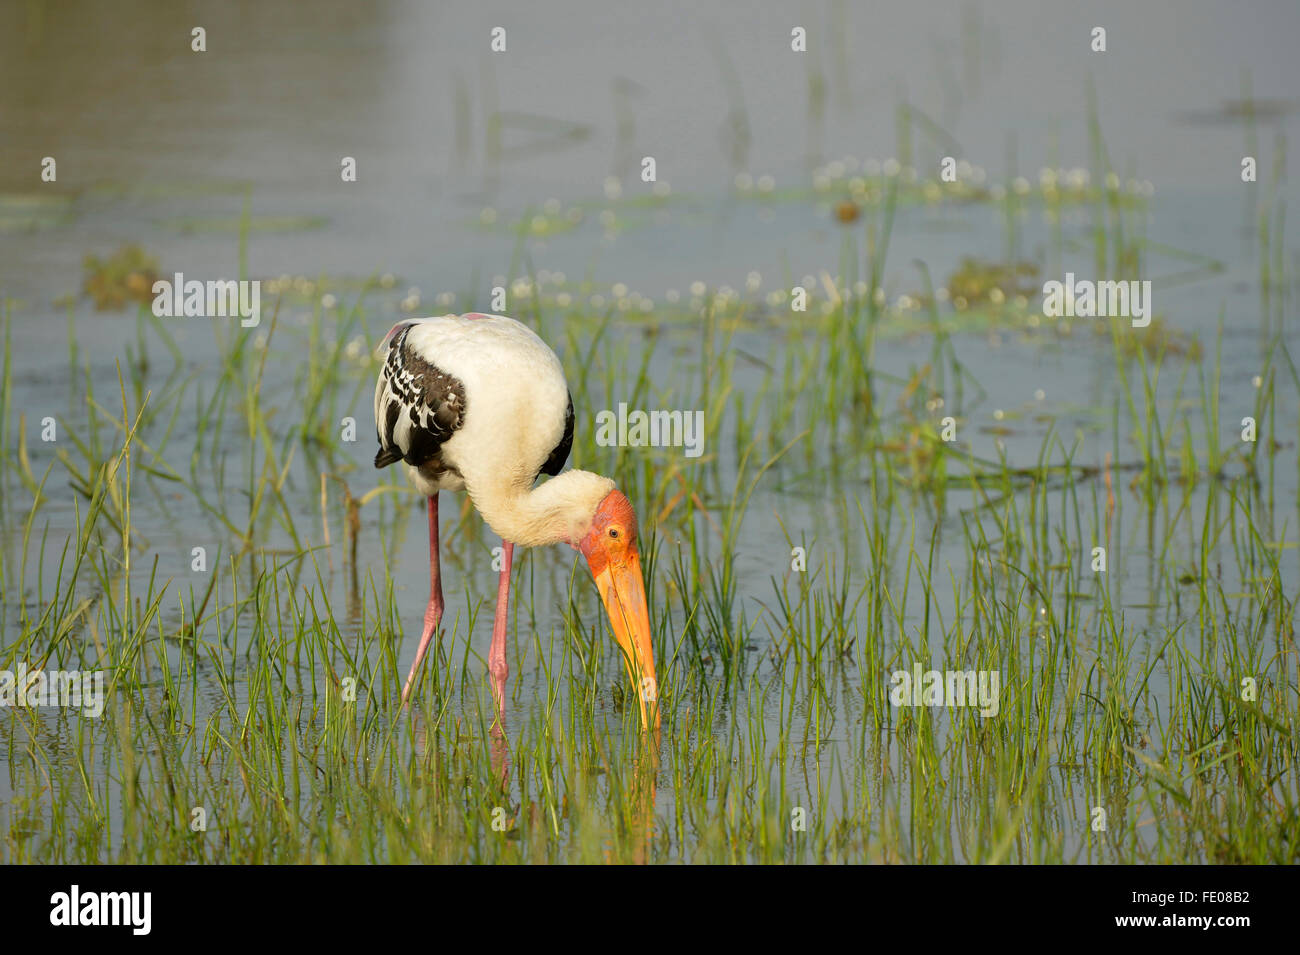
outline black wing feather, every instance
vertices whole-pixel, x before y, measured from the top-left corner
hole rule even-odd
[[[380,448],[375,457],[375,467],[382,468],[402,460],[417,467],[428,464],[438,457],[441,447],[462,424],[466,405],[463,384],[455,377],[443,371],[407,345],[410,324],[393,337],[377,388],[376,403],[376,426]]]
[[[543,473],[549,476],[557,476],[565,464],[570,453],[573,441],[575,419],[573,402],[570,392],[566,413],[565,428],[562,438],[541,468],[539,473]]]

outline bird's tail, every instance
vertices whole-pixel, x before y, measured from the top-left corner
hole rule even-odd
[[[377,452],[374,461],[375,468],[383,468],[402,460],[403,458],[401,452],[394,448],[385,448],[381,447]]]

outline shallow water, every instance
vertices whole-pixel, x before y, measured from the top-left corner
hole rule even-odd
[[[762,304],[767,293],[840,268],[846,233],[810,183],[833,157],[883,161],[899,154],[897,109],[905,100],[945,130],[993,182],[1090,165],[1085,90],[1093,82],[1110,160],[1154,192],[1138,223],[1155,248],[1144,259],[1160,317],[1205,346],[1208,371],[1222,322],[1219,439],[1226,447],[1255,403],[1270,307],[1296,342],[1294,304],[1279,291],[1262,301],[1254,197],[1238,179],[1246,125],[1210,114],[1241,94],[1245,72],[1257,97],[1282,100],[1298,87],[1292,47],[1300,8],[1262,3],[1250,19],[1211,3],[1150,6],[1017,3],[982,12],[959,4],[911,4],[885,12],[831,3],[806,8],[811,53],[789,53],[790,15],[782,4],[668,4],[619,12],[573,2],[520,11],[476,5],[472,12],[423,4],[319,5],[310,23],[274,3],[204,13],[208,53],[189,52],[190,20],[167,4],[30,4],[0,13],[0,109],[12,134],[0,142],[0,192],[6,195],[0,289],[11,304],[14,414],[24,413],[32,472],[54,468],[35,536],[22,550],[30,494],[5,471],[3,649],[20,633],[19,605],[39,613],[84,503],[68,486],[53,444],[39,442],[35,422],[50,414],[84,427],[85,389],[69,375],[68,310],[55,301],[80,289],[83,257],[135,241],[158,258],[163,276],[234,277],[325,276],[344,310],[369,276],[391,274],[392,285],[365,294],[363,325],[340,332],[345,316],[326,308],[322,328],[368,349],[399,316],[486,309],[489,288],[528,272],[567,276],[551,290],[612,303],[617,282],[654,303],[607,332],[632,358],[651,348],[650,377],[681,389],[710,375],[696,320],[658,321],[689,306],[692,283],[731,288],[755,304],[731,337],[733,390],[751,401],[799,332],[800,317]],[[957,332],[952,342],[972,381],[962,438],[974,456],[1031,467],[1050,429],[1088,466],[1135,460],[1127,426],[1116,443],[1111,414],[1123,404],[1110,344],[1079,319],[1068,327]],[[876,574],[859,510],[869,511],[870,454],[849,445],[855,410],[829,423],[791,395],[799,414],[762,443],[771,455],[806,428],[812,432],[757,485],[735,542],[735,624],[756,661],[780,646],[782,624],[772,619],[774,583],[789,577],[790,539],[812,541],[810,564],[853,574],[855,593]],[[1197,559],[1207,485],[1154,509],[1128,491],[1121,475],[1110,572],[1135,645],[1158,638],[1188,612],[1167,604],[1167,579]],[[1013,241],[999,205],[900,205],[882,283],[889,303],[925,289],[921,262],[938,285],[969,255],[1002,261]],[[134,559],[133,589],[170,577],[189,601],[191,547],[228,554],[235,543],[217,519],[163,481],[139,478],[131,518],[144,547]],[[405,635],[396,651],[403,674],[414,654],[428,573],[419,501],[363,508],[357,556],[362,595],[390,574]],[[562,642],[573,555],[558,549],[526,556],[515,587],[530,603],[516,616],[506,733],[529,724],[548,678],[530,634]],[[472,647],[468,673],[481,703],[494,588],[489,535],[472,515],[446,536],[448,657]],[[814,770],[860,761],[865,682],[883,683],[926,621],[926,600],[909,589],[903,634],[887,624],[883,659],[846,666]],[[893,515],[891,553],[924,557],[938,525],[937,563],[970,585],[963,528],[992,521],[969,490],[950,489],[942,516],[922,493]],[[78,364],[87,363],[100,405],[117,410],[116,364],[137,346],[135,312],[97,312],[83,295],[72,308]],[[233,412],[219,436],[208,435],[196,478],[237,524],[247,515],[247,470],[265,461]],[[1296,392],[1278,381],[1274,528],[1284,580],[1297,581]],[[262,391],[280,448],[295,425],[293,400],[313,307],[286,302]],[[370,469],[370,370],[355,361],[329,415],[355,415],[360,437],[327,462],[358,496],[384,478]],[[905,379],[930,360],[934,336],[920,309],[880,334],[874,367]],[[331,485],[332,549],[316,554],[321,591],[345,634],[362,625],[344,562],[337,487]],[[210,396],[220,374],[214,330],[203,320],[168,321],[196,393]],[[320,545],[319,461],[300,448],[284,495],[299,534]],[[745,436],[728,413],[707,450],[717,464],[697,474],[711,509],[729,500]],[[1198,403],[1174,405],[1179,375],[1196,398],[1196,365],[1174,358],[1161,365],[1162,421],[1204,434]],[[1014,257],[1053,261],[1055,222],[1036,204],[1015,219]],[[1060,270],[1092,274],[1091,208],[1065,212]],[[571,231],[520,241],[504,223],[541,213],[548,198],[583,215]],[[636,177],[640,156],[654,155],[669,198],[646,208],[603,201],[612,174],[625,201],[650,189]],[[721,738],[755,692],[774,735],[780,724],[760,664],[712,729]],[[584,442],[573,463],[610,473],[645,453],[661,468],[674,452],[598,449]],[[184,472],[200,426],[193,400],[171,425],[169,463]],[[1294,110],[1257,124],[1262,180],[1278,134],[1296,141]],[[914,125],[913,164],[925,171],[948,149]],[[259,521],[257,546],[294,550],[294,535],[280,521]],[[146,386],[163,391],[172,360],[152,336]],[[1210,550],[1229,593],[1241,588],[1230,540]],[[78,739],[62,716],[47,718],[42,744],[58,751]],[[0,801],[22,792],[11,727]],[[562,309],[553,308],[540,327],[569,364]],[[656,536],[665,563],[688,535],[675,517]],[[1053,489],[1040,501],[1060,523],[1075,522],[1074,505]],[[955,593],[948,572],[935,577],[932,606],[952,612]],[[736,174],[773,177],[773,195],[734,190]],[[1086,538],[1105,490],[1081,483]],[[693,518],[712,562],[724,546],[704,515]],[[57,156],[58,184],[37,186],[35,157]],[[594,381],[590,409],[634,398]],[[1110,52],[1086,52],[1093,22],[1108,26]],[[826,86],[824,116],[809,113],[810,74]],[[1282,263],[1294,268],[1295,215],[1284,223]],[[907,773],[895,748],[872,786]],[[687,408],[685,391],[639,398],[665,408]],[[651,591],[679,620],[685,615],[662,579]],[[488,31],[506,25],[508,53],[487,53]],[[263,323],[248,336],[269,335],[274,297],[263,291]],[[1082,771],[1061,765],[1061,787],[1084,789]],[[359,182],[340,182],[342,156],[357,157]],[[171,598],[160,613],[169,629],[185,621]],[[672,788],[661,784],[657,812],[672,816]],[[253,227],[241,254],[238,221],[247,209]],[[16,198],[38,196],[34,224]],[[198,710],[223,703],[210,683]],[[796,685],[791,706],[817,710]],[[499,143],[487,117],[506,113]],[[1064,797],[1080,818],[1087,800]]]

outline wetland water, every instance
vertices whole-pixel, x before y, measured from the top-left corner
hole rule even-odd
[[[111,696],[99,719],[73,708],[0,708],[0,857],[8,860],[443,859],[1280,861],[1297,826],[1295,598],[1300,587],[1294,216],[1284,167],[1296,135],[1295,5],[1259,3],[1250,19],[1213,5],[918,5],[872,12],[852,4],[671,4],[617,13],[573,3],[529,9],[324,4],[304,23],[291,5],[234,6],[209,15],[204,53],[190,51],[191,21],[167,5],[30,3],[0,12],[0,283],[6,328],[0,669],[107,670]],[[584,569],[564,547],[517,555],[505,727],[493,734],[485,670],[495,590],[491,533],[444,495],[445,638],[414,719],[397,719],[394,696],[414,654],[429,581],[422,506],[396,471],[373,470],[373,346],[400,317],[487,309],[495,285],[564,359],[578,415],[572,464],[614,476],[640,510],[667,718],[656,758],[634,732],[612,643]],[[260,279],[260,320],[151,317],[147,304],[100,311],[84,283],[131,284],[92,266],[137,244],[162,278]],[[1065,277],[1150,280],[1152,323],[1043,316],[1042,285]],[[998,706],[893,705],[890,675],[935,669],[997,676]],[[598,441],[598,414],[677,410],[705,428],[699,447]],[[125,473],[119,366],[131,421],[151,394]],[[964,162],[956,189],[937,180],[944,155]],[[1236,837],[1211,834],[1231,811],[1247,818]],[[808,837],[790,836],[792,807],[809,809]],[[204,838],[187,825],[197,805],[215,820]],[[1094,20],[1108,28],[1108,52],[1088,50]],[[793,24],[809,29],[809,53],[790,52]],[[1244,711],[1232,702],[1244,676],[1258,684]],[[43,156],[57,158],[57,182],[39,182]],[[1246,154],[1259,157],[1254,186],[1239,177]],[[791,311],[793,286],[810,290],[808,311]],[[507,52],[488,52],[496,25],[507,28]],[[640,181],[643,156],[655,157],[657,184]],[[491,825],[502,806],[512,840]]]

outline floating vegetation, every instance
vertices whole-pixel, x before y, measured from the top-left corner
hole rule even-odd
[[[75,219],[73,201],[70,196],[46,192],[41,194],[29,193],[0,193],[0,232],[24,232],[52,228],[68,224]]]
[[[239,180],[155,181],[144,182],[110,181],[99,182],[87,189],[86,195],[98,199],[120,199],[127,198],[162,201],[175,200],[185,200],[208,196],[230,196],[247,194],[253,188],[251,183]]]
[[[246,220],[239,216],[181,216],[161,220],[160,225],[167,229],[182,233],[221,233],[238,234],[245,230],[251,233],[293,233],[321,229],[329,223],[328,217],[311,215],[307,216],[252,216]]]
[[[1040,268],[1032,262],[998,263],[985,262],[972,257],[965,257],[947,281],[948,294],[957,309],[987,305],[1000,306],[1016,296],[1034,298],[1041,294],[1041,285],[1036,281]]]
[[[1140,335],[1125,335],[1113,336],[1108,322],[1094,322],[1090,323],[1096,335],[1114,339],[1120,354],[1128,358],[1134,358],[1140,350],[1148,360],[1157,360],[1164,357],[1175,357],[1198,363],[1204,355],[1200,340],[1157,314]]]
[[[1254,97],[1224,101],[1219,107],[1208,109],[1187,111],[1181,114],[1181,118],[1188,122],[1206,124],[1269,122],[1279,121],[1300,111],[1300,99],[1267,99]]]
[[[559,200],[548,200],[540,210],[531,210],[512,220],[502,221],[497,210],[492,207],[485,207],[477,218],[465,224],[484,231],[501,232],[536,238],[545,238],[570,232],[579,227],[587,216],[587,208],[580,204],[563,207]]]
[[[84,279],[83,291],[91,297],[98,311],[120,310],[130,302],[151,303],[155,297],[152,288],[158,277],[158,261],[146,254],[140,246],[129,243],[102,261],[95,255],[87,255],[83,262]]]

